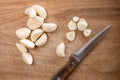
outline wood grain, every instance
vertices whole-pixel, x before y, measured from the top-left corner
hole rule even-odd
[[[98,32],[103,28],[108,25],[110,24],[112,25],[111,29],[104,39],[95,47],[93,51],[91,51],[87,57],[81,62],[69,77],[67,80],[120,80],[120,0],[0,0],[0,80],[50,80],[53,74],[65,64],[72,53],[76,52],[82,46]],[[48,14],[48,18],[44,21],[47,22],[55,22],[60,27],[54,33],[50,33],[48,34],[49,38],[48,43],[43,47],[39,47],[30,51],[34,58],[34,64],[30,66],[27,65],[22,61],[21,54],[17,49],[15,45],[16,42],[19,42],[15,34],[15,30],[22,27],[26,27],[26,23],[28,19],[28,17],[24,14],[24,10],[28,7],[29,7],[34,4],[39,4],[43,6],[47,9]],[[76,38],[74,42],[70,42],[66,40],[65,35],[65,34],[68,30],[67,26],[68,22],[72,17],[76,15],[80,17],[85,17],[89,24],[89,28],[93,29],[92,30],[92,34],[89,38],[85,38],[82,33],[77,31],[76,34]],[[55,50],[56,46],[61,42],[65,42],[67,48],[66,49],[66,58],[58,58],[55,53]]]

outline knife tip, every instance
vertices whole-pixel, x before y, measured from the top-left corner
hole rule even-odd
[[[109,29],[111,26],[112,25],[109,25],[105,28]]]

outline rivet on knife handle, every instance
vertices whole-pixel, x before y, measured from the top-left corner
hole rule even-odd
[[[69,60],[66,65],[59,70],[50,80],[65,80],[67,77],[76,66],[79,62],[79,60],[73,55],[72,54]]]

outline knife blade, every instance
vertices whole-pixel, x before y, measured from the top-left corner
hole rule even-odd
[[[69,60],[66,65],[61,68],[50,80],[65,80],[68,76],[78,64],[79,63],[83,60],[86,55],[93,49],[98,42],[100,42],[101,38],[102,40],[103,38],[104,37],[106,33],[109,29],[111,25],[109,25],[103,29],[98,33],[90,40],[81,48],[80,49],[79,51],[75,53],[70,56]]]

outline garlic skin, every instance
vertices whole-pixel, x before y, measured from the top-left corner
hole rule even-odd
[[[57,25],[54,23],[43,23],[42,28],[45,32],[52,32],[56,30],[57,29]]]
[[[35,43],[36,46],[42,46],[46,44],[47,42],[47,40],[48,38],[46,33],[42,34],[41,36]]]
[[[28,39],[24,39],[20,40],[20,43],[24,45],[26,47],[31,49],[35,48],[35,44],[30,40]]]
[[[81,18],[77,24],[78,30],[80,31],[84,31],[88,26],[88,24],[84,18]]]
[[[75,31],[70,31],[66,33],[66,39],[70,41],[74,41],[75,37]]]
[[[35,9],[31,7],[30,7],[25,10],[25,14],[32,18],[36,16],[37,15]]]
[[[30,65],[33,63],[33,58],[31,54],[29,53],[23,53],[22,56],[23,61],[27,64]]]
[[[68,29],[71,30],[77,30],[77,28],[76,23],[72,20],[70,21],[69,21],[68,25]]]
[[[45,19],[47,18],[47,12],[44,7],[43,7],[39,5],[33,5],[32,8],[34,8],[39,16],[40,16]]]
[[[26,53],[27,52],[27,48],[23,45],[19,43],[16,43],[16,46],[21,53]]]
[[[56,51],[57,56],[61,57],[65,57],[65,44],[63,42],[61,43],[57,46]]]
[[[44,22],[44,19],[42,17],[36,16],[33,18],[29,18],[27,23],[27,27],[32,30],[34,30],[41,27],[41,26]]]
[[[42,35],[44,31],[41,29],[37,29],[33,30],[30,37],[33,42],[34,42]]]
[[[23,39],[28,38],[31,32],[31,30],[27,28],[21,28],[17,29],[15,33],[16,35],[19,39]]]
[[[92,31],[91,29],[85,29],[83,33],[85,37],[89,37],[91,35]]]

